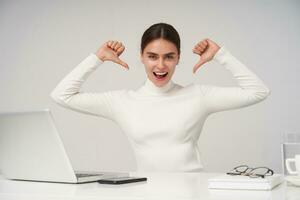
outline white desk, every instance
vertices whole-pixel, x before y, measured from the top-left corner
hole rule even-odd
[[[105,185],[97,183],[77,184],[44,183],[40,182],[18,181],[7,180],[2,177],[0,179],[0,200],[23,200],[60,199],[69,200],[78,199],[91,200],[98,199],[119,200],[124,199],[128,200],[153,199],[175,200],[179,199],[186,200],[207,200],[205,199],[214,200],[249,200],[247,199],[256,200],[300,200],[300,187],[287,186],[286,182],[270,191],[253,191],[231,190],[212,190],[207,188],[208,182],[207,183],[208,178],[218,175],[217,173],[146,173],[142,174],[134,173],[130,173],[131,175],[144,176],[148,177],[148,181],[143,183],[134,183],[122,185]]]

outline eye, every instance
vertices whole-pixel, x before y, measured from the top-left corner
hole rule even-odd
[[[155,59],[157,57],[153,55],[149,55],[148,58],[153,59]]]
[[[168,54],[167,59],[173,59],[175,57],[171,55],[169,55]]]

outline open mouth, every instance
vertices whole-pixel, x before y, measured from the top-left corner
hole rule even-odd
[[[158,79],[164,79],[168,74],[168,72],[153,72],[154,76]]]

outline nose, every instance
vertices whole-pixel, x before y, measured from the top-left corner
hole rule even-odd
[[[164,63],[164,59],[159,59],[157,64],[157,68],[161,70],[166,68]]]

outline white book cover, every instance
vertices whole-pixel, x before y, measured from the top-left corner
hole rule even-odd
[[[256,190],[270,190],[276,186],[283,182],[284,178],[283,175],[279,174],[275,174],[271,176],[267,176],[264,178],[253,178],[246,176],[235,175],[235,176],[225,174],[216,177],[210,178],[208,181],[208,188],[213,189],[235,189]]]

